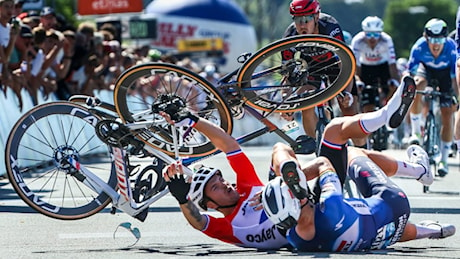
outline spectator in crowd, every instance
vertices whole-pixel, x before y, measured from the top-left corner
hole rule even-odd
[[[78,94],[82,94],[86,95],[93,96],[93,91],[96,87],[98,80],[96,72],[96,68],[100,65],[98,59],[96,55],[91,55],[85,59],[83,64],[78,70],[74,71],[69,80],[68,84],[71,95]]]
[[[22,111],[23,106],[23,102],[21,92],[23,88],[27,88],[29,75],[27,72],[29,71],[29,66],[31,58],[30,54],[32,53],[33,49],[33,35],[31,30],[28,26],[23,24],[21,27],[19,35],[16,40],[9,62],[9,69],[12,73],[13,80],[12,85],[12,89],[18,99],[19,110]]]
[[[56,29],[57,24],[56,15],[54,9],[48,6],[44,6],[46,7],[43,7],[40,13],[40,26],[41,26],[47,30],[52,29]]]
[[[12,76],[8,68],[9,61],[9,57],[11,53],[17,36],[20,29],[19,24],[16,20],[10,23],[13,13],[14,7],[14,0],[0,0],[0,78],[4,93],[6,93],[6,88],[12,85]]]
[[[38,16],[37,12],[33,11],[34,12],[27,12],[25,17],[21,18],[23,23],[27,25],[32,29],[40,25],[40,16]]]
[[[63,48],[64,52],[64,56],[63,56],[60,64],[56,65],[54,69],[57,77],[57,86],[56,95],[58,99],[62,100],[66,100],[71,96],[70,91],[67,86],[66,78],[71,70],[71,65],[75,50],[75,32],[71,30],[67,30],[62,33],[65,39]]]
[[[24,0],[15,0],[14,3],[15,3],[14,7],[14,11],[13,16],[17,17],[18,16],[22,13],[23,6],[26,1]]]

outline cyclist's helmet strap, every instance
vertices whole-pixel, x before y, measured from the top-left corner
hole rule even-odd
[[[282,228],[286,229],[290,228],[296,224],[300,216],[301,208],[299,200],[293,196],[288,187],[283,181],[281,177],[277,176],[272,180],[263,188],[261,196],[262,204],[265,212],[269,219],[276,225]]]
[[[384,23],[379,17],[375,16],[367,16],[362,22],[361,24],[362,28],[363,31],[368,32],[381,32],[383,31]]]
[[[293,0],[290,4],[290,14],[293,16],[302,16],[316,14],[320,12],[320,5],[318,1],[316,0]]]
[[[425,24],[424,33],[429,37],[446,37],[448,32],[447,24],[444,20],[437,18],[432,18]]]
[[[204,190],[207,183],[215,174],[220,174],[220,171],[218,169],[209,167],[202,166],[193,174],[190,189],[188,194],[189,200],[193,203],[200,209],[204,211],[207,211],[206,202],[207,198],[204,193]]]

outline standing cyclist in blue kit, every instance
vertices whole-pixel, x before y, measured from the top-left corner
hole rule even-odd
[[[439,176],[444,177],[448,172],[447,160],[453,139],[453,109],[454,101],[453,96],[458,96],[458,91],[455,78],[456,56],[456,42],[447,36],[448,30],[446,22],[437,18],[432,18],[425,25],[423,36],[418,39],[412,47],[408,67],[409,73],[414,77],[418,90],[424,90],[426,86],[438,87],[440,92],[445,94],[439,98],[441,114],[441,160],[438,166],[438,172]],[[410,112],[411,134],[409,142],[414,143],[421,144],[422,111],[423,103],[421,95],[416,95],[413,105]],[[431,84],[437,84],[433,86]]]

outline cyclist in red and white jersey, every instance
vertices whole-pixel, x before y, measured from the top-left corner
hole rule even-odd
[[[304,34],[313,34],[330,36],[339,40],[345,42],[343,32],[337,20],[331,15],[321,12],[320,3],[316,0],[293,0],[290,4],[290,11],[293,21],[285,31],[283,37],[287,37]],[[345,97],[336,97],[343,115],[352,115],[357,114],[359,110],[357,101],[358,99],[358,93],[353,80],[346,89],[346,93]],[[315,138],[315,130],[317,119],[314,108],[310,108],[302,111],[302,121],[305,132],[308,136]],[[365,145],[365,139],[353,139],[354,144],[357,146],[361,146]],[[286,50],[283,54],[283,59],[286,57],[293,57]],[[336,74],[335,67],[331,66],[330,70],[332,75]],[[285,116],[283,117],[289,120],[293,120],[293,117],[290,118]],[[308,62],[314,62],[315,57],[311,57],[312,61]]]
[[[362,31],[355,35],[352,40],[351,46],[356,58],[357,69],[356,74],[365,86],[370,85],[375,87],[379,86],[383,92],[383,100],[390,98],[399,84],[400,76],[396,64],[395,52],[392,37],[383,31],[384,22],[379,17],[375,16],[367,16],[362,22]],[[367,90],[369,89],[362,89],[362,112],[368,112],[372,111],[380,104],[376,104],[375,98],[378,93],[377,89]],[[373,91],[370,93],[367,91]]]

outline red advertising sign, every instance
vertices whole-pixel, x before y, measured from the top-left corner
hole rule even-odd
[[[143,0],[78,0],[78,13],[81,15],[97,15],[102,14],[123,13],[142,12],[143,8]]]

